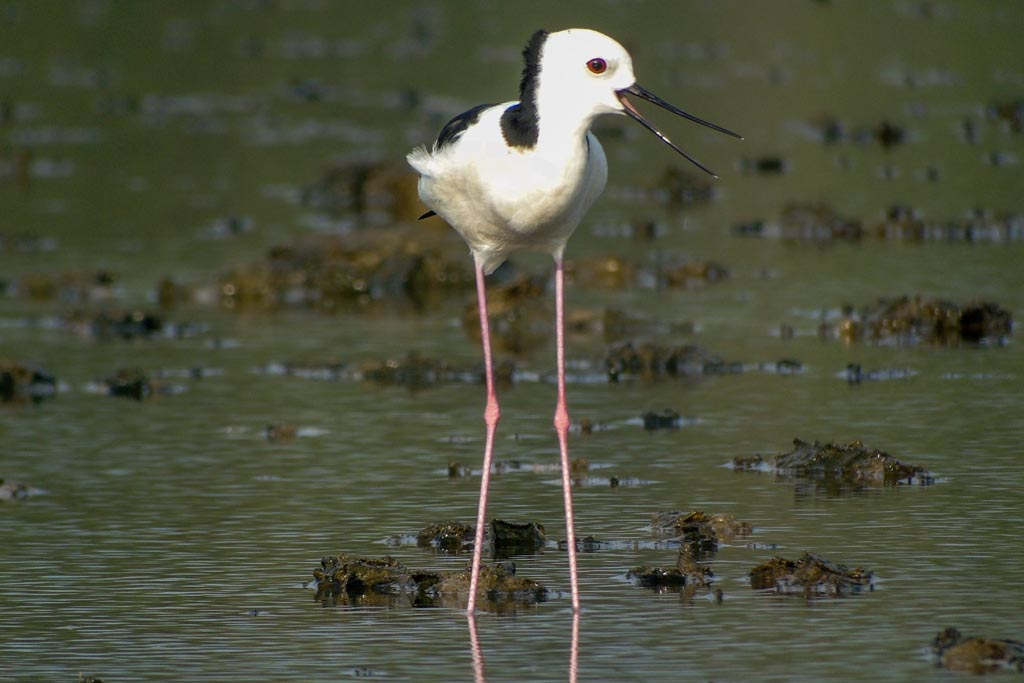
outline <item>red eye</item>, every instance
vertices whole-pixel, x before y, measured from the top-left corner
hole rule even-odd
[[[595,58],[587,61],[587,67],[590,72],[594,74],[601,74],[605,72],[607,68],[607,64],[605,60],[601,58]]]

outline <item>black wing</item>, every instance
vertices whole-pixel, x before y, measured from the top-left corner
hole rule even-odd
[[[482,104],[474,107],[463,113],[458,115],[450,120],[441,131],[434,145],[435,151],[455,142],[462,134],[467,129],[478,121],[483,111],[494,106],[493,104]]]

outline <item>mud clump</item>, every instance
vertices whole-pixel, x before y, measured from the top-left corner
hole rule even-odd
[[[786,475],[823,481],[829,483],[863,486],[929,485],[935,482],[935,476],[922,467],[906,464],[879,449],[868,449],[859,440],[847,444],[807,442],[795,438],[793,451],[766,458],[760,455],[733,458],[731,465],[736,470],[767,470]]]
[[[548,600],[548,590],[534,580],[516,576],[515,562],[504,562],[495,564],[481,566],[477,593],[478,599],[485,599],[501,610],[516,604],[533,604]],[[426,586],[420,581],[420,590],[424,597],[436,600],[461,596],[468,596],[471,574],[468,566],[465,570],[454,572],[441,572],[436,583]]]
[[[684,544],[703,552],[716,552],[720,541],[729,542],[735,538],[748,536],[753,533],[753,527],[749,522],[738,520],[734,515],[721,513],[713,514],[697,511],[686,513],[678,511],[664,511],[652,515],[652,528],[657,535],[679,537]]]
[[[415,176],[408,171],[404,164],[390,163],[372,159],[343,159],[323,170],[319,178],[303,187],[300,194],[300,202],[306,208],[322,211],[334,216],[354,215],[374,223],[385,223],[392,220],[412,220],[422,213],[422,206],[418,200]]]
[[[547,342],[551,335],[552,317],[544,300],[547,286],[546,278],[520,274],[507,281],[489,288],[487,292],[488,319],[494,346],[502,351],[519,354],[525,353]],[[462,325],[469,337],[479,343],[481,334],[478,305],[475,297],[463,307]]]
[[[950,627],[940,632],[932,642],[931,649],[938,665],[947,669],[975,674],[986,674],[1004,670],[1020,672],[1024,672],[1024,643],[1013,640],[963,636],[957,629]]]
[[[147,375],[140,368],[121,368],[115,374],[104,379],[103,383],[106,387],[109,396],[129,398],[139,401],[143,401],[158,392],[158,386],[149,379]]]
[[[395,230],[336,237],[311,238],[272,248],[263,262],[234,270],[221,276],[219,286],[222,306],[231,309],[313,308],[328,311],[384,299],[408,302],[420,308],[433,304],[448,293],[465,291],[473,286],[473,277],[461,258],[457,261],[448,255],[450,245],[439,243],[444,239],[421,231],[417,233]]]
[[[677,429],[682,426],[682,418],[678,412],[667,408],[659,413],[651,411],[645,413],[641,416],[644,430],[651,431],[661,429]]]
[[[652,515],[652,529],[657,536],[668,536],[678,539],[680,549],[679,561],[676,567],[680,569],[694,570],[696,560],[715,554],[718,550],[721,542],[728,542],[739,536],[749,536],[754,530],[749,522],[738,520],[732,514],[708,514],[702,511],[695,511],[687,513],[676,511],[664,511]]]
[[[537,522],[515,523],[496,519],[491,522],[490,528],[495,558],[506,558],[514,555],[534,553],[546,544],[546,535],[544,527]]]
[[[56,273],[31,273],[14,280],[7,289],[9,293],[22,298],[38,301],[59,301],[66,304],[77,304],[111,299],[115,297],[114,290],[116,283],[116,275],[103,269],[96,271],[67,271]]]
[[[453,520],[449,521],[429,524],[418,533],[416,538],[417,546],[427,548],[434,548],[443,553],[458,553],[472,549],[474,538],[474,526]]]
[[[26,402],[39,403],[45,399],[55,396],[57,392],[57,380],[53,375],[41,367],[31,363],[0,359],[0,402],[7,403],[17,403]]]
[[[546,545],[547,541],[544,527],[536,522],[516,523],[494,518],[485,530],[484,547],[489,549],[495,558],[503,559],[516,555],[532,554]],[[473,525],[455,521],[448,521],[430,524],[418,532],[416,539],[417,546],[434,548],[441,552],[453,554],[472,551],[475,538],[475,529]]]
[[[372,593],[377,594],[397,594],[409,580],[409,569],[390,556],[379,559],[355,558],[341,555],[336,557],[322,557],[320,568],[313,571],[315,582],[317,601],[332,604],[341,598],[358,599]]]
[[[697,563],[695,554],[690,546],[684,545],[680,547],[675,567],[658,567],[643,565],[628,570],[626,578],[639,586],[661,592],[670,590],[679,591],[692,597],[698,589],[710,588],[715,576],[711,569]]]
[[[704,375],[725,375],[756,371],[772,374],[796,374],[804,369],[799,361],[784,358],[774,362],[751,364],[726,360],[696,345],[683,345],[672,347],[648,343],[636,344],[628,341],[609,348],[603,360],[609,383],[637,377],[648,380],[665,377],[696,377]]]
[[[641,587],[654,589],[659,591],[692,587],[697,588],[709,586],[714,573],[708,568],[693,564],[694,568],[668,567],[656,567],[645,565],[632,568],[627,572],[627,579]]]
[[[784,205],[777,221],[756,219],[734,226],[734,232],[741,237],[767,238],[806,243],[855,242],[872,239],[886,241],[918,243],[929,242],[954,243],[1006,243],[1024,241],[1024,215],[978,209],[961,218],[925,219],[920,212],[901,204],[894,204],[886,208],[881,219],[874,221],[845,216],[828,204],[794,202]]]
[[[470,582],[470,568],[458,571],[434,572],[410,569],[390,556],[379,558],[351,558],[345,555],[322,558],[319,568],[313,571],[314,580],[305,585],[316,590],[315,600],[325,605],[356,604],[378,601],[392,601],[405,594],[414,606],[436,606],[460,600],[468,593]],[[533,604],[547,599],[548,591],[536,581],[516,576],[514,563],[508,562],[482,566],[478,588],[478,598],[487,601],[500,611],[524,604]]]
[[[727,365],[720,357],[694,345],[686,345],[674,347],[664,347],[652,344],[643,344],[636,346],[630,342],[611,347],[605,358],[605,364],[610,382],[618,381],[621,377],[636,376],[647,378],[662,376],[693,376],[724,371]]]
[[[385,385],[404,385],[410,387],[422,387],[431,386],[454,377],[458,372],[442,361],[425,357],[414,351],[409,351],[403,359],[390,359],[382,361],[367,361],[361,365],[360,372],[363,379]]]
[[[752,588],[756,590],[772,590],[776,593],[788,595],[802,595],[809,598],[819,596],[840,597],[873,589],[873,573],[860,567],[850,569],[843,565],[833,563],[812,553],[806,553],[796,561],[775,557],[753,568],[748,574]]]
[[[857,311],[849,307],[835,328],[834,335],[845,341],[880,341],[891,339],[909,343],[926,343],[944,345],[954,345],[960,343],[977,343],[987,340],[1002,341],[1012,333],[1012,317],[1009,311],[992,302],[976,301],[960,305],[937,299],[903,296],[891,299],[881,299],[874,305],[867,306]]]
[[[659,187],[666,192],[669,206],[674,207],[690,206],[709,202],[715,197],[716,189],[715,185],[703,177],[671,165],[666,169],[659,181]]]

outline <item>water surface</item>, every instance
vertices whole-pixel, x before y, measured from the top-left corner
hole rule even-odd
[[[565,3],[558,8],[453,2],[360,4],[284,0],[210,3],[3,2],[0,9],[0,358],[38,362],[62,383],[56,399],[0,409],[0,477],[27,481],[42,493],[0,506],[0,670],[5,680],[74,680],[80,671],[110,681],[241,679],[321,681],[368,675],[396,681],[473,680],[467,623],[459,608],[320,607],[303,585],[324,554],[393,555],[412,567],[455,570],[467,560],[382,542],[439,520],[474,518],[478,478],[447,480],[449,459],[476,466],[483,446],[483,387],[465,382],[410,388],[273,374],[271,363],[356,363],[420,354],[472,369],[480,352],[459,321],[472,293],[455,293],[424,309],[389,299],[328,314],[306,309],[235,311],[218,306],[217,285],[227,271],[261,261],[270,247],[326,231],[387,231],[409,221],[386,214],[325,213],[300,198],[328,167],[356,158],[397,162],[467,106],[514,96],[520,47],[535,28],[588,25],[616,36],[632,51],[642,84],[688,110],[745,134],[744,143],[650,112],[674,139],[721,175],[713,202],[670,208],[656,189],[665,170],[683,162],[625,118],[599,123],[611,170],[608,191],[569,244],[572,260],[617,255],[641,268],[666,259],[711,259],[729,268],[727,280],[689,289],[570,285],[570,308],[615,307],[653,323],[633,340],[696,345],[747,365],[797,359],[804,372],[787,376],[758,371],[700,378],[576,383],[568,387],[571,413],[612,427],[569,439],[573,454],[649,485],[576,489],[578,529],[602,539],[649,541],[650,514],[671,508],[733,513],[757,527],[751,542],[723,548],[711,561],[724,601],[639,590],[623,578],[635,564],[674,564],[672,550],[612,550],[582,554],[579,680],[903,681],[947,678],[926,657],[927,643],[945,626],[1003,638],[1024,638],[1020,468],[1022,355],[1014,335],[1006,345],[844,344],[812,333],[842,307],[907,294],[965,302],[986,298],[1020,316],[1022,244],[1017,240],[866,240],[818,242],[737,236],[736,226],[756,220],[777,224],[788,202],[823,202],[842,215],[871,226],[899,203],[938,223],[1022,213],[1021,133],[985,107],[1024,98],[1018,36],[1024,13],[1016,2],[785,2],[755,16],[748,3]],[[722,467],[732,456],[786,451],[793,438],[864,442],[936,473],[937,485],[832,494],[815,485]],[[487,681],[565,680],[569,672],[570,601],[560,594],[548,603],[478,620]],[[876,572],[877,590],[845,599],[808,601],[753,592],[744,580],[751,567],[776,553],[793,558],[807,550]],[[523,380],[504,389],[497,457],[554,465],[553,385]],[[565,538],[556,473],[518,472],[493,479],[493,516],[544,523],[552,539]],[[195,330],[183,338],[99,340],[48,322],[72,312],[150,310]],[[125,366],[156,373],[199,367],[209,375],[165,378],[180,391],[143,401],[97,395],[90,387]],[[31,298],[23,294],[26,275],[109,272],[115,284],[103,296]],[[517,559],[518,571],[559,592],[568,590],[565,554],[551,550]],[[569,357],[580,369],[598,367],[609,342],[599,335],[572,335]],[[166,275],[196,294],[192,301],[160,313],[153,292]],[[522,355],[501,354],[542,378],[554,367],[551,339]],[[848,364],[908,371],[905,378],[849,384],[838,376]],[[645,432],[635,418],[668,407],[690,418],[682,429]],[[885,121],[906,131],[903,142],[886,148],[871,136]],[[650,242],[623,236],[623,227],[651,221],[660,235]],[[830,115],[842,123],[843,139],[825,145],[819,122]],[[303,429],[294,441],[268,442],[268,423]],[[781,175],[745,171],[754,159],[783,158]],[[547,258],[516,258],[521,271],[547,273]],[[688,323],[694,332],[672,332],[667,323]],[[782,324],[803,334],[780,338]]]

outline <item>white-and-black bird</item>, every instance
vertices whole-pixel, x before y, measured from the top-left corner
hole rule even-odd
[[[595,117],[604,114],[625,114],[638,122],[709,175],[713,173],[673,143],[641,114],[626,96],[635,95],[683,117],[734,137],[740,135],[679,110],[636,83],[631,56],[617,41],[597,31],[576,28],[557,32],[537,31],[526,45],[519,101],[474,107],[448,122],[431,148],[415,148],[406,159],[420,175],[418,189],[421,200],[430,210],[423,217],[436,214],[456,229],[467,243],[474,258],[487,387],[485,418],[487,432],[467,611],[475,610],[494,437],[500,413],[494,386],[484,278],[514,253],[520,250],[547,252],[555,259],[556,332],[558,395],[554,421],[560,446],[573,610],[580,609],[567,437],[570,422],[565,402],[563,254],[567,241],[607,183],[607,161],[601,145],[590,129]]]

